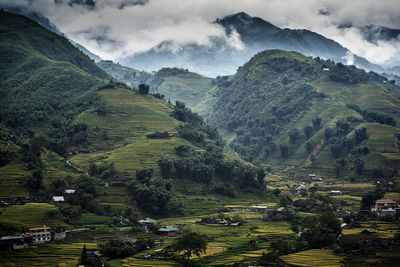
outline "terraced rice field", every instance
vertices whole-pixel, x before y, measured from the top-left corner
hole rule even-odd
[[[311,249],[313,250],[308,250],[292,254],[286,255],[279,257],[286,263],[295,266],[311,266],[330,267],[343,266],[344,258],[333,254],[333,250],[327,249]]]

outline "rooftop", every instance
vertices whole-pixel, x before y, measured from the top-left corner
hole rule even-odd
[[[170,226],[166,226],[164,227],[159,229],[160,232],[170,232],[177,231],[180,229]]]
[[[53,196],[52,200],[56,202],[61,202],[65,201],[63,196]]]
[[[29,228],[30,231],[43,230],[48,230],[51,228],[49,227],[40,227],[38,228]]]
[[[146,218],[141,220],[137,221],[140,223],[154,223],[157,221],[155,220],[150,218]]]
[[[396,202],[390,199],[380,199],[376,200],[376,203],[396,203]]]
[[[252,208],[259,209],[267,209],[267,206],[262,206],[254,205],[256,206],[252,206]]]

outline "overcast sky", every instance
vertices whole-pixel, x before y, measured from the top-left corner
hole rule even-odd
[[[209,23],[227,15],[243,11],[252,16],[258,16],[277,26],[297,29],[304,28],[317,32],[336,41],[356,54],[366,58],[373,63],[388,64],[400,58],[400,41],[371,43],[364,40],[356,28],[338,29],[337,25],[350,24],[360,26],[376,24],[400,30],[400,0],[394,0],[252,0],[0,0],[0,6],[20,6],[39,12],[50,19],[55,25],[71,39],[80,43],[93,52],[105,59],[117,60],[121,57],[140,51],[146,50],[165,40],[174,40],[178,45],[193,42],[207,44],[210,36],[217,36],[224,37],[224,31],[216,25]]]

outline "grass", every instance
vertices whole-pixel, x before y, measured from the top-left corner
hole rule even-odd
[[[24,185],[27,179],[31,175],[31,171],[25,170],[23,163],[16,161],[14,161],[0,168],[0,199],[9,198],[15,198],[19,197],[22,198],[27,196],[27,191]]]
[[[39,246],[38,248],[30,248],[26,249],[18,250],[7,251],[6,253],[0,252],[0,261],[3,266],[55,266],[63,267],[70,266],[75,266],[78,264],[82,251],[84,244],[89,252],[97,249],[97,243],[74,243],[62,244],[52,243],[48,243]]]
[[[112,222],[112,218],[104,216],[100,216],[93,214],[83,214],[81,215],[75,219],[74,218],[73,224],[79,225],[79,227],[83,227],[95,225],[104,225]]]
[[[168,98],[173,103],[177,100],[183,101],[185,103],[190,107],[193,107],[198,104],[208,90],[213,87],[212,82],[212,78],[205,77],[201,75],[193,73],[180,73],[175,75],[162,76],[163,82],[158,86],[157,86],[155,91],[165,95],[167,100]],[[153,79],[157,79],[158,74],[156,73]],[[153,85],[150,78],[150,86],[154,87]]]
[[[0,209],[3,213],[0,217],[0,225],[3,227],[18,229],[22,227],[40,227],[44,225],[52,227],[61,226],[68,227],[61,216],[51,212],[57,212],[58,208],[56,206],[46,203],[28,203],[24,205],[15,205]]]
[[[70,159],[72,163],[86,170],[90,162],[101,162],[103,161],[114,162],[117,171],[135,174],[136,170],[148,167],[154,168],[157,174],[158,169],[157,160],[164,156],[172,159],[176,157],[174,151],[174,147],[181,144],[189,144],[182,139],[174,137],[166,139],[147,139],[145,135],[157,131],[167,131],[173,134],[178,122],[172,118],[168,116],[171,110],[166,103],[151,96],[147,95],[138,95],[126,89],[111,89],[99,91],[106,104],[108,113],[102,116],[90,111],[80,114],[76,120],[78,122],[84,122],[88,124],[91,131],[89,147],[94,149],[96,153],[90,154],[77,154]],[[106,132],[107,137],[105,138],[98,133],[104,131]]]
[[[286,263],[295,266],[321,266],[330,267],[339,266],[343,266],[344,258],[333,254],[333,250],[327,249],[311,249],[313,250],[308,250],[292,254],[286,255],[279,257]]]

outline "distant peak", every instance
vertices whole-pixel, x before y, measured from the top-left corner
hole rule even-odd
[[[273,33],[279,30],[279,28],[268,22],[258,17],[253,17],[244,12],[240,12],[238,13],[226,16],[222,19],[217,19],[216,22],[225,27],[229,31],[231,27],[235,29],[241,35],[261,35]]]
[[[221,20],[217,19],[217,21],[228,21],[233,20],[248,21],[252,21],[253,19],[253,17],[244,12],[240,12],[238,13],[229,15],[222,18]]]

